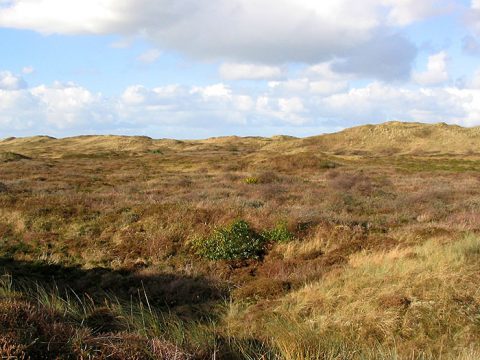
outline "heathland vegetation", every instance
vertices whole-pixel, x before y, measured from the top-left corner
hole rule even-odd
[[[0,141],[0,358],[119,359],[265,359],[306,360],[329,359],[480,359],[480,129],[395,122],[349,129],[338,133],[301,139],[290,137],[228,137],[194,141],[158,140],[142,137],[88,136],[60,139],[47,137],[11,138]]]

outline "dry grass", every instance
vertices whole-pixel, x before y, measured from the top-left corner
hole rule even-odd
[[[478,130],[444,126],[394,123],[375,127],[363,127],[317,138],[221,138],[198,141],[153,140],[145,137],[83,137],[58,140],[44,137],[0,141],[0,168],[0,272],[13,275],[13,284],[0,288],[0,306],[6,331],[0,337],[2,356],[33,357],[40,353],[75,358],[162,358],[161,351],[178,351],[181,356],[202,359],[391,359],[476,359],[480,336],[479,299],[480,170]],[[210,237],[214,231],[242,218],[257,234],[269,234],[280,225],[289,236],[281,241],[270,239],[266,244],[262,258],[233,261],[210,261],[197,255],[193,244]],[[29,329],[17,325],[31,318]],[[52,341],[58,347],[45,348]]]
[[[410,249],[396,249],[386,252],[376,253],[362,252],[351,255],[346,269],[341,273],[327,276],[319,282],[312,283],[286,297],[276,312],[305,320],[317,329],[317,335],[327,338],[333,336],[341,339],[343,343],[390,346],[395,346],[399,355],[405,356],[413,352],[420,353],[427,349],[433,357],[452,356],[460,349],[468,348],[480,335],[478,312],[480,305],[480,294],[477,284],[480,279],[479,257],[480,253],[480,238],[470,235],[445,245],[434,240]]]

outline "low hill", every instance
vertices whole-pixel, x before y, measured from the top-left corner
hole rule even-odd
[[[444,123],[432,124],[393,122],[388,122],[377,125],[367,125],[350,128],[336,133],[320,135],[301,139],[288,136],[275,136],[270,138],[233,136],[212,138],[201,140],[188,140],[184,141],[164,139],[157,140],[142,136],[81,136],[59,139],[43,136],[20,138],[10,138],[0,141],[0,151],[20,153],[30,156],[46,156],[59,157],[68,154],[92,154],[110,152],[121,152],[142,153],[152,151],[203,151],[226,149],[250,152],[256,151],[290,153],[309,151],[341,155],[360,155],[364,154],[379,155],[405,154],[416,155],[441,155],[480,154],[480,127],[467,128],[455,125],[448,125]]]
[[[480,127],[466,128],[455,125],[448,125],[444,123],[432,124],[395,122],[389,122],[378,125],[367,125],[350,128],[337,133],[311,137],[303,140],[303,145],[331,152],[353,154],[351,153],[373,152],[386,155],[393,154],[465,154],[480,153]]]

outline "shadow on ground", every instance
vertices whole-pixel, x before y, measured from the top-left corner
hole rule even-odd
[[[0,258],[0,274],[10,274],[16,283],[24,282],[35,283],[47,288],[56,288],[61,291],[73,290],[77,294],[82,295],[86,294],[96,301],[101,302],[107,297],[117,299],[121,301],[135,301],[144,300],[146,295],[150,304],[161,310],[167,309],[190,319],[202,317],[202,313],[211,317],[210,309],[227,295],[226,290],[220,286],[202,277],[187,276],[140,271],[114,270],[103,268],[97,268],[86,270],[79,267],[70,267],[34,262],[17,261],[10,258]]]

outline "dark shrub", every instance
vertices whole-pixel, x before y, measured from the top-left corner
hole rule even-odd
[[[253,258],[260,258],[264,252],[265,248],[265,238],[251,229],[248,223],[242,220],[237,220],[227,227],[215,230],[212,236],[206,239],[198,239],[194,241],[194,246],[199,254],[204,257],[211,260],[237,260]]]

